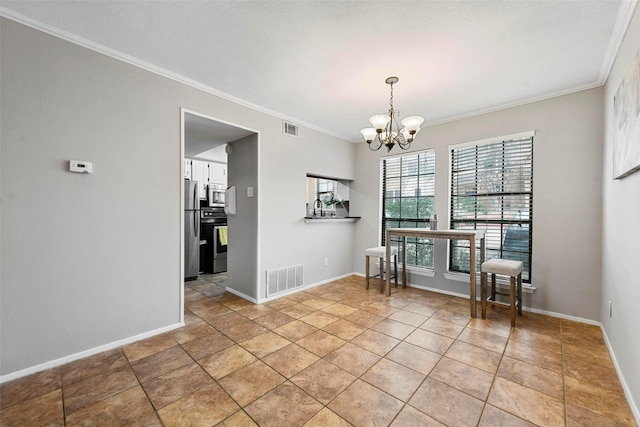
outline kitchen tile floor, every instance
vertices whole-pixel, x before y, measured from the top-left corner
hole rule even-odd
[[[185,285],[185,327],[1,385],[1,426],[101,426],[105,425],[226,426],[442,426],[632,426],[636,425],[598,327],[525,312],[510,329],[508,311],[501,307],[489,308],[487,320],[468,318],[468,300],[409,288],[394,289],[391,297],[382,296],[375,288],[364,290],[364,278],[353,276],[256,306],[225,291],[225,274],[202,277]]]

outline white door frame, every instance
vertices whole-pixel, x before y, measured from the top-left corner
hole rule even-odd
[[[179,179],[180,197],[180,275],[179,279],[180,287],[180,322],[184,324],[184,187],[183,183],[184,177],[185,137],[185,114],[191,114],[206,119],[242,129],[256,134],[258,142],[257,176],[258,181],[256,184],[259,189],[260,173],[260,132],[254,129],[224,120],[181,107],[180,112],[180,175]],[[257,191],[257,236],[255,236],[256,248],[256,272],[259,272],[260,260],[260,231],[261,227],[260,214],[260,201],[261,191]],[[256,294],[258,300],[259,298],[259,286],[260,284],[259,277],[256,277]]]

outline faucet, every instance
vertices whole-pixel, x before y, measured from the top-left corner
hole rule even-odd
[[[322,202],[319,198],[317,199],[316,199],[314,203],[313,216],[316,216],[316,208],[319,207],[320,209],[320,216],[324,216],[324,214],[322,208]]]

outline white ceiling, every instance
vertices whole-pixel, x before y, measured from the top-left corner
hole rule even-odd
[[[248,136],[254,132],[203,117],[193,114],[185,112],[184,118],[185,140],[185,157],[193,157],[225,163],[227,162],[227,155],[225,151],[226,144]]]
[[[394,89],[395,106],[402,116],[423,115],[429,125],[601,85],[605,81],[621,39],[637,3],[618,0],[472,1],[33,1],[2,1],[1,11],[3,15],[198,86],[212,92],[301,124],[353,141],[360,140],[359,128],[368,127],[368,117],[388,110],[389,87],[383,81],[391,74],[401,79]]]

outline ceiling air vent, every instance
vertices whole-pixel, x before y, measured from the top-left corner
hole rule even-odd
[[[289,122],[285,121],[283,121],[283,133],[286,135],[295,137],[299,137],[299,126]]]

